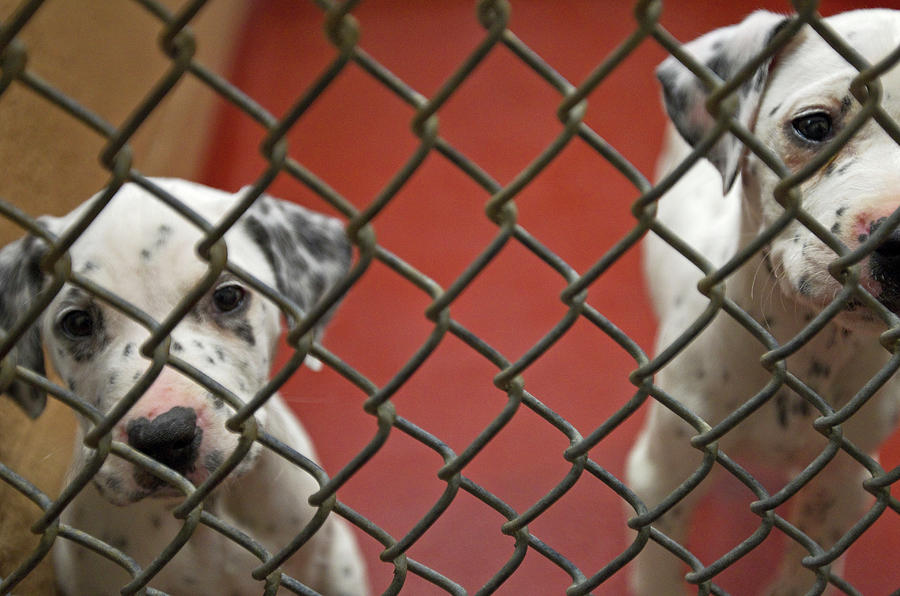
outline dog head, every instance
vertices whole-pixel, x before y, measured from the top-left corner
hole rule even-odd
[[[831,148],[828,143],[849,126],[863,107],[850,90],[858,71],[823,40],[811,27],[805,26],[761,64],[735,92],[737,108],[732,117],[751,132],[783,162],[789,172],[796,172]],[[878,123],[869,120],[832,159],[824,161],[800,186],[802,208],[851,251],[866,241],[899,206],[900,148]],[[842,286],[827,270],[838,254],[804,225],[794,220],[767,247],[767,263],[785,295],[816,310],[830,303]],[[721,173],[726,194],[740,174],[740,189],[745,201],[745,232],[753,234],[774,223],[784,212],[773,196],[780,177],[731,133],[725,133],[712,147],[707,157]],[[714,31],[685,46],[685,50],[722,79],[727,81],[762,54],[779,31],[790,21],[785,16],[759,11],[737,25]],[[685,139],[694,147],[713,131],[715,120],[706,109],[708,91],[698,78],[674,58],[668,58],[656,71],[664,89],[664,104],[674,124]],[[900,39],[900,12],[887,10],[853,11],[825,19],[826,23],[869,62],[875,63],[895,50]],[[900,314],[900,232],[893,231],[873,246],[860,267],[860,284],[890,310]],[[887,115],[900,122],[900,69],[894,67],[879,78],[883,91],[880,104]],[[874,318],[853,299],[839,319],[848,326],[865,326]]]
[[[69,249],[73,271],[139,309],[158,323],[208,274],[209,266],[195,251],[203,236],[201,230],[143,188],[126,183]],[[140,350],[151,334],[147,327],[85,289],[67,281],[56,294],[40,318],[16,346],[17,362],[42,373],[42,350],[48,354],[56,371],[71,389],[100,412],[107,413],[151,367]],[[225,235],[229,261],[276,290],[306,313],[349,268],[350,247],[339,221],[282,201],[262,196]],[[227,270],[171,331],[170,356],[196,368],[246,403],[266,383],[280,329],[280,308]],[[163,370],[113,430],[113,439],[127,444],[189,478],[195,484],[208,477],[238,445],[238,436],[224,427],[233,411],[223,400],[170,365]],[[0,322],[9,326],[25,311],[35,293],[46,284],[39,265],[47,245],[29,236],[0,250]],[[173,494],[156,477],[117,457],[109,456],[93,480],[108,500],[122,505],[148,496]],[[238,196],[179,180],[157,179],[153,182],[213,224],[235,205]],[[44,395],[18,380],[8,392],[29,411],[39,411]],[[90,201],[62,218],[41,217],[41,225],[58,237],[89,209]],[[235,476],[252,464],[255,449],[238,465]],[[266,426],[264,407],[256,413],[257,423]],[[83,419],[83,431],[91,425]]]

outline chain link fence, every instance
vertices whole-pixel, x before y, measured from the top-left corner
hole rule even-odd
[[[587,300],[589,289],[648,233],[669,236],[655,219],[656,201],[674,180],[656,186],[584,121],[588,97],[641,44],[658,44],[690,67],[714,90],[709,107],[717,115],[731,93],[754,74],[750,67],[723,85],[680,49],[680,43],[658,23],[664,3],[654,0],[634,2],[634,31],[580,83],[569,82],[507,27],[514,2],[499,0],[478,1],[474,13],[484,31],[482,40],[436,92],[426,97],[387,69],[359,43],[362,25],[353,15],[360,1],[332,2],[319,0],[326,37],[334,47],[333,59],[283,116],[277,118],[239,88],[195,60],[195,41],[189,26],[206,1],[186,2],[176,14],[153,0],[134,0],[160,22],[160,47],[170,59],[170,68],[121,126],[110,124],[28,68],[28,48],[17,38],[44,2],[24,1],[0,30],[0,95],[13,84],[40,96],[106,140],[100,159],[110,174],[108,194],[132,180],[174,206],[178,199],[162,193],[134,167],[128,141],[180,80],[194,77],[252,119],[266,134],[260,150],[269,164],[246,196],[259,197],[278,175],[293,177],[343,217],[357,256],[348,274],[306,318],[296,321],[286,335],[296,355],[273,377],[285,381],[308,353],[315,356],[364,396],[362,407],[378,427],[366,446],[341,469],[327,471],[297,459],[321,484],[310,503],[324,514],[341,516],[383,547],[378,564],[393,567],[391,582],[372,588],[386,594],[402,593],[412,575],[449,594],[469,593],[458,581],[410,555],[410,550],[462,494],[470,495],[507,520],[495,529],[514,543],[506,561],[476,593],[494,593],[516,573],[526,556],[539,556],[571,577],[570,595],[594,592],[638,555],[649,541],[658,541],[689,565],[698,593],[725,593],[715,583],[720,572],[759,546],[774,527],[808,547],[814,558],[806,563],[847,594],[859,594],[853,586],[827,572],[827,564],[854,544],[880,516],[900,514],[900,503],[890,492],[900,476],[900,467],[889,470],[842,438],[840,427],[900,364],[895,354],[879,377],[837,412],[782,366],[788,355],[804,344],[855,296],[865,295],[854,276],[847,276],[841,296],[788,345],[776,346],[760,323],[722,298],[721,288],[734,268],[750,258],[759,245],[753,244],[724,269],[703,271],[711,305],[707,315],[732,316],[770,350],[763,361],[777,380],[804,395],[822,414],[815,426],[829,441],[826,450],[799,476],[774,496],[716,447],[718,439],[752,410],[743,407],[716,428],[696,419],[693,444],[706,458],[685,490],[703,478],[711,466],[723,466],[758,497],[752,511],[760,518],[758,532],[718,559],[704,565],[687,546],[670,541],[652,525],[662,505],[650,510],[622,480],[589,455],[650,399],[670,404],[669,396],[654,384],[654,375],[672,356],[671,350],[656,359]],[[288,152],[286,135],[351,63],[415,111],[411,125],[420,145],[365,209],[359,209]],[[438,114],[487,56],[501,48],[508,50],[559,95],[560,134],[509,184],[501,184],[441,135]],[[577,142],[589,148],[629,180],[638,198],[632,204],[633,228],[585,271],[577,271],[519,223],[515,199],[565,148]],[[445,288],[377,241],[378,218],[429,156],[439,156],[485,191],[484,216],[497,228],[493,239],[457,278]],[[351,294],[374,262],[388,267],[431,301],[423,313],[432,326],[429,338],[387,382],[378,385],[340,357],[340,347],[313,343],[311,328],[343,295]],[[565,286],[559,297],[567,312],[527,351],[514,359],[504,354],[450,315],[455,302],[511,243],[535,255]],[[586,323],[605,334],[633,359],[633,396],[608,420],[585,433],[526,389],[527,372],[578,323]],[[505,393],[507,406],[463,449],[455,452],[444,440],[397,413],[392,398],[449,336],[457,339],[497,370],[487,394]],[[195,490],[166,468],[110,437],[110,429],[125,412],[98,415],[79,395],[17,364],[10,352],[52,297],[52,291],[34,303],[0,341],[0,386],[8,387],[14,378],[40,388],[95,424],[86,439],[95,449],[95,463],[114,453],[182,487],[187,498],[173,513],[185,522],[186,538],[201,523],[233,539],[259,559],[260,591],[271,595],[280,589],[299,594],[310,593],[305,587],[277,573],[277,564],[301,545],[293,544],[280,553],[263,552],[251,539],[203,510],[202,502],[216,483]],[[436,475],[445,485],[442,495],[407,533],[396,536],[340,500],[341,488],[365,467],[396,432],[420,443],[443,461]],[[546,421],[546,431],[564,437],[567,474],[530,507],[520,511],[467,475],[467,466],[524,410]],[[528,528],[587,477],[593,477],[617,495],[631,513],[628,525],[637,531],[632,542],[615,558],[593,568],[580,567]],[[775,510],[827,464],[838,450],[847,453],[871,473],[865,485],[875,502],[848,534],[830,550],[822,551]],[[44,514],[31,530],[43,538],[0,583],[0,593],[10,593],[59,540],[75,541],[124,566],[134,578],[124,593],[152,593],[153,576],[169,555],[162,555],[144,570],[130,565],[126,551],[60,522],[60,511],[91,481],[89,476],[74,477],[58,497],[45,494],[29,481],[27,470],[15,470],[0,462],[0,478],[30,499]],[[198,297],[190,295],[164,322],[154,322],[128,304],[68,270],[66,250],[96,215],[90,212],[63,238],[48,238],[30,214],[6,198],[0,202],[0,213],[25,231],[47,238],[54,250],[42,265],[53,289],[67,281],[83,287],[154,330],[145,348],[156,371],[174,362],[168,351],[168,334]],[[853,131],[872,118],[900,143],[900,130],[879,104],[878,77],[900,60],[900,50],[871,66],[817,17],[818,2],[795,0],[796,20],[774,44],[781,44],[802,24],[808,24],[860,72],[853,91],[864,107]],[[872,251],[867,245],[849,252],[804,210],[795,188],[822,163],[841,149],[837,142],[811,167],[792,173],[746,130],[733,123],[723,109],[717,134],[733,133],[783,178],[781,202],[788,216],[799,220],[840,254],[834,271],[846,271]],[[216,273],[228,267],[214,248],[230,224],[251,204],[245,201],[219,225],[194,221],[207,234],[201,250]],[[865,302],[887,325],[881,342],[894,353],[898,318],[872,298]],[[278,387],[269,386],[230,419],[230,428],[240,428]],[[704,330],[704,321],[698,321],[676,343],[682,346]],[[278,447],[262,431],[245,435],[269,449]],[[696,264],[706,259],[684,244],[675,247]],[[200,375],[190,376],[215,394],[218,390]],[[896,212],[887,222],[892,228],[900,218]],[[291,306],[273,294],[283,308]]]

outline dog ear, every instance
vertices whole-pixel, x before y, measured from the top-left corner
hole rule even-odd
[[[305,312],[309,312],[323,296],[349,269],[352,255],[349,241],[339,220],[314,212],[292,203],[262,195],[247,211],[238,223],[260,249],[274,272],[276,288]],[[320,331],[333,313],[333,309],[317,324]]]
[[[762,51],[768,42],[788,20],[785,16],[765,11],[756,11],[739,24],[713,31],[685,45],[684,49],[725,82]],[[657,69],[657,77],[662,84],[664,103],[669,116],[685,140],[693,146],[714,127],[715,120],[707,111],[705,103],[709,93],[701,81],[674,57],[669,57]],[[736,178],[744,148],[742,143],[733,134],[725,133],[709,151],[707,157],[719,170],[723,178],[724,192],[728,192]],[[737,89],[739,103],[735,118],[746,127],[750,128],[755,120],[771,63],[771,59],[763,63],[752,77]]]
[[[34,297],[42,288],[44,277],[40,267],[40,260],[46,249],[46,245],[34,236],[29,235],[0,249],[0,326],[5,330],[10,329],[25,312]],[[46,375],[39,323],[35,322],[19,339],[9,354],[17,364],[28,368],[41,375]],[[20,381],[13,381],[5,392],[32,418],[36,418],[44,409],[46,402],[46,394],[37,388]]]

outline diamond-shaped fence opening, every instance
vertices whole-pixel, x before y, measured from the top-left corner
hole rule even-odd
[[[737,21],[756,5],[736,3],[715,16],[689,2],[576,3],[506,0],[435,3],[271,0],[250,6],[231,72],[202,60],[205,37],[193,31],[217,2],[126,1],[135,19],[152,23],[155,40],[134,34],[132,44],[154,44],[162,65],[126,112],[106,114],[92,107],[104,89],[74,90],[40,71],[70,51],[29,33],[58,9],[36,0],[10,8],[0,26],[0,116],[11,123],[38,98],[62,134],[76,129],[108,180],[105,197],[132,181],[180,213],[204,236],[196,253],[207,263],[205,281],[191,288],[173,310],[156,319],[69,266],[68,250],[98,215],[90,211],[58,237],[48,234],[36,220],[45,205],[28,193],[1,197],[0,213],[17,232],[39,235],[51,248],[41,263],[46,290],[3,322],[1,387],[24,382],[86,419],[87,472],[67,474],[60,491],[45,489],[34,468],[10,450],[0,468],[8,492],[26,496],[35,519],[31,547],[0,551],[0,593],[28,590],[29,575],[47,566],[54,543],[72,542],[116,562],[133,577],[123,593],[158,593],[153,582],[195,533],[210,529],[240,545],[257,559],[253,577],[261,594],[315,592],[277,568],[280,560],[302,546],[326,516],[341,517],[356,529],[374,593],[623,593],[634,559],[657,542],[685,562],[697,593],[757,593],[788,544],[803,551],[811,594],[830,584],[848,594],[897,592],[900,581],[893,564],[900,507],[891,491],[898,477],[896,440],[888,442],[879,462],[841,434],[900,364],[894,354],[861,386],[848,387],[850,403],[830,404],[814,390],[822,366],[791,369],[792,357],[834,329],[829,320],[843,309],[869,309],[883,324],[882,345],[893,354],[897,317],[861,286],[855,267],[900,219],[892,214],[873,240],[851,251],[805,208],[799,189],[830,157],[796,173],[726,112],[730,94],[754,76],[755,65],[722,82],[679,44],[709,28]],[[302,467],[321,489],[308,500],[318,514],[273,553],[211,509],[221,477],[197,486],[129,445],[113,428],[162,370],[186,376],[236,412],[228,427],[243,441],[216,469],[239,466],[251,447],[276,453],[283,465]],[[651,68],[670,52],[704,81],[720,135],[734,135],[783,181],[775,194],[783,214],[725,265],[685,243],[656,218],[657,200],[684,172],[653,182],[653,156],[664,124]],[[146,327],[148,368],[115,409],[100,411],[67,379],[47,378],[16,360],[28,331],[65,282]],[[267,192],[339,217],[354,253],[350,268],[318,302],[303,309],[225,257],[219,238]],[[286,313],[289,324],[271,374],[276,383],[253,394],[249,410],[217,380],[215,366],[195,368],[180,359],[171,334],[224,270]],[[797,221],[841,257],[831,272],[842,286],[822,312],[811,314],[794,337],[779,345],[763,312],[748,312],[723,293],[735,269],[767,250],[767,241]],[[171,513],[180,531],[168,548],[137,562],[121,538],[80,532],[77,515],[60,520],[62,512],[106,459],[122,459],[174,486],[183,497]],[[192,109],[177,97],[190,85],[220,104],[202,180],[217,187],[247,187],[223,223],[196,217],[143,169],[154,149],[150,127],[166,125],[161,111]],[[763,357],[740,365],[771,372],[762,386],[734,386],[727,397],[733,408],[722,420],[704,420],[656,377],[716,319],[730,318]],[[652,318],[639,279],[639,242],[648,235],[662,238],[697,266],[709,304],[700,319],[685,319],[654,355]],[[652,401],[672,410],[692,427],[671,440],[693,445],[696,466],[687,482],[660,503],[643,501],[625,481],[625,456]],[[812,412],[820,442],[787,485],[718,446],[767,404],[786,417],[792,408]],[[900,143],[900,129],[880,103],[879,76],[892,67],[900,52],[869,65],[818,16],[851,6],[798,1],[765,6],[798,13],[751,62],[757,65],[807,25],[861,72],[853,94],[864,110],[853,126],[875,124]],[[873,497],[854,525],[822,546],[791,521],[792,496],[837,465]],[[323,464],[312,463],[257,427],[252,415],[277,389],[308,428]],[[702,485],[713,471],[723,471],[712,500],[701,505],[687,541],[668,536],[659,515]],[[20,130],[24,159],[9,175],[25,177],[30,163],[52,173],[39,148],[64,138],[32,138]],[[724,374],[717,354],[703,365],[703,374]],[[324,363],[319,374],[299,368],[307,355]],[[98,169],[97,163],[76,155],[66,167]],[[343,300],[323,338],[314,329]],[[830,564],[846,550],[847,574]],[[275,516],[291,525],[291,504]],[[217,593],[208,578],[196,593]],[[107,22],[82,35],[102,36]],[[831,156],[849,139],[838,137]]]

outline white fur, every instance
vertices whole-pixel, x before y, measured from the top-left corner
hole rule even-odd
[[[126,184],[70,249],[72,270],[136,306],[161,323],[182,297],[204,277],[209,266],[195,254],[201,231],[138,185]],[[148,369],[151,362],[139,353],[150,331],[116,309],[67,283],[57,294],[40,319],[40,340],[61,379],[101,414],[109,412]],[[281,325],[279,308],[234,275],[225,273],[172,331],[170,353],[212,378],[245,403],[266,383]],[[303,308],[310,308],[349,265],[349,249],[340,222],[267,197],[226,233],[230,261],[284,294]],[[163,551],[185,524],[171,513],[185,497],[127,461],[112,454],[63,513],[62,522],[116,547],[144,568]],[[313,476],[258,443],[204,503],[204,510],[251,536],[273,555],[287,545],[311,520],[316,511],[306,500],[320,488]],[[147,423],[176,408],[188,408],[196,414],[194,455],[180,472],[197,487],[237,448],[239,436],[224,426],[235,410],[197,383],[168,365],[112,431],[114,442],[132,443],[131,425]],[[202,524],[182,549],[152,580],[149,586],[173,594],[229,595],[261,593],[265,584],[250,575],[261,562],[241,546]],[[355,540],[346,522],[333,513],[309,541],[283,565],[282,571],[322,594],[336,596],[367,595],[366,572]],[[131,578],[121,567],[66,538],[58,538],[53,551],[60,588],[70,596],[117,594]],[[25,238],[0,250],[0,269],[11,272],[1,308],[4,319],[14,320],[29,299],[28,276],[19,272],[26,262],[36,263],[35,243]],[[316,459],[308,435],[276,393],[254,416],[259,427],[307,458]],[[212,223],[221,219],[240,197],[180,180],[151,180]],[[87,338],[66,336],[63,320],[72,310],[93,313],[95,332]],[[93,423],[82,418],[70,477],[83,469],[95,452],[81,443]],[[232,283],[245,291],[241,307],[226,311],[218,307],[214,292]],[[89,202],[62,218],[42,218],[43,225],[56,235],[64,234],[88,208]],[[20,390],[21,399],[38,410],[36,398]],[[301,269],[284,269],[289,262]]]
[[[772,196],[779,177],[729,136],[717,145],[716,167],[704,160],[696,164],[659,202],[658,219],[718,268],[784,212]],[[822,146],[800,143],[791,124],[799,116],[817,109],[831,114],[838,129],[861,109],[857,100],[845,101],[855,70],[807,27],[763,69],[764,85],[740,91],[737,117],[794,172],[815,156]],[[792,338],[842,289],[827,268],[838,256],[801,224],[795,221],[726,280],[726,296],[760,322],[781,346]],[[874,230],[872,224],[900,207],[900,148],[875,122],[867,123],[835,159],[802,185],[803,207],[852,251]],[[758,361],[767,349],[729,315],[720,311],[707,328],[654,377],[656,384],[712,427],[763,389],[773,376]],[[886,363],[890,355],[877,338],[888,326],[863,305],[843,312],[787,361],[787,368],[838,410]],[[822,414],[784,385],[768,402],[720,439],[719,448],[739,463],[754,462],[783,473],[785,483],[822,452],[828,442],[812,425]],[[699,466],[702,454],[689,441],[698,431],[658,403],[654,403],[627,463],[627,482],[650,509],[657,505]],[[861,517],[872,497],[861,487],[869,472],[842,452],[789,502],[790,521],[827,550]],[[711,303],[696,287],[704,273],[652,233],[644,244],[646,274],[660,322],[656,352],[670,346]],[[703,63],[712,63],[715,52],[725,52],[718,65],[731,75],[740,65],[726,62],[751,59],[782,20],[778,15],[758,12],[742,24],[712,33],[685,47]],[[826,21],[872,63],[896,48],[900,36],[900,13],[893,11],[859,11],[831,17]],[[669,85],[667,100],[670,116],[689,140],[696,142],[711,129],[712,119],[701,114],[706,93],[690,74],[670,59],[658,70],[664,85]],[[898,384],[893,379],[841,427],[845,437],[876,459],[879,444],[894,430],[900,408]],[[634,562],[630,584],[635,594],[651,596],[681,592],[687,568],[669,552],[651,541]],[[791,539],[766,595],[805,595],[817,580],[799,561],[810,552]],[[715,480],[707,479],[653,526],[685,545],[692,511]],[[860,284],[893,311],[899,306],[889,290],[900,271],[878,272],[873,256],[860,264]],[[671,126],[659,164],[661,178],[678,164],[691,149]],[[894,68],[882,77],[884,111],[900,121],[900,69]],[[722,189],[734,173],[740,175],[724,196]],[[840,559],[830,571],[840,573]],[[728,532],[718,526],[705,532]],[[711,476],[723,472],[717,464]]]

